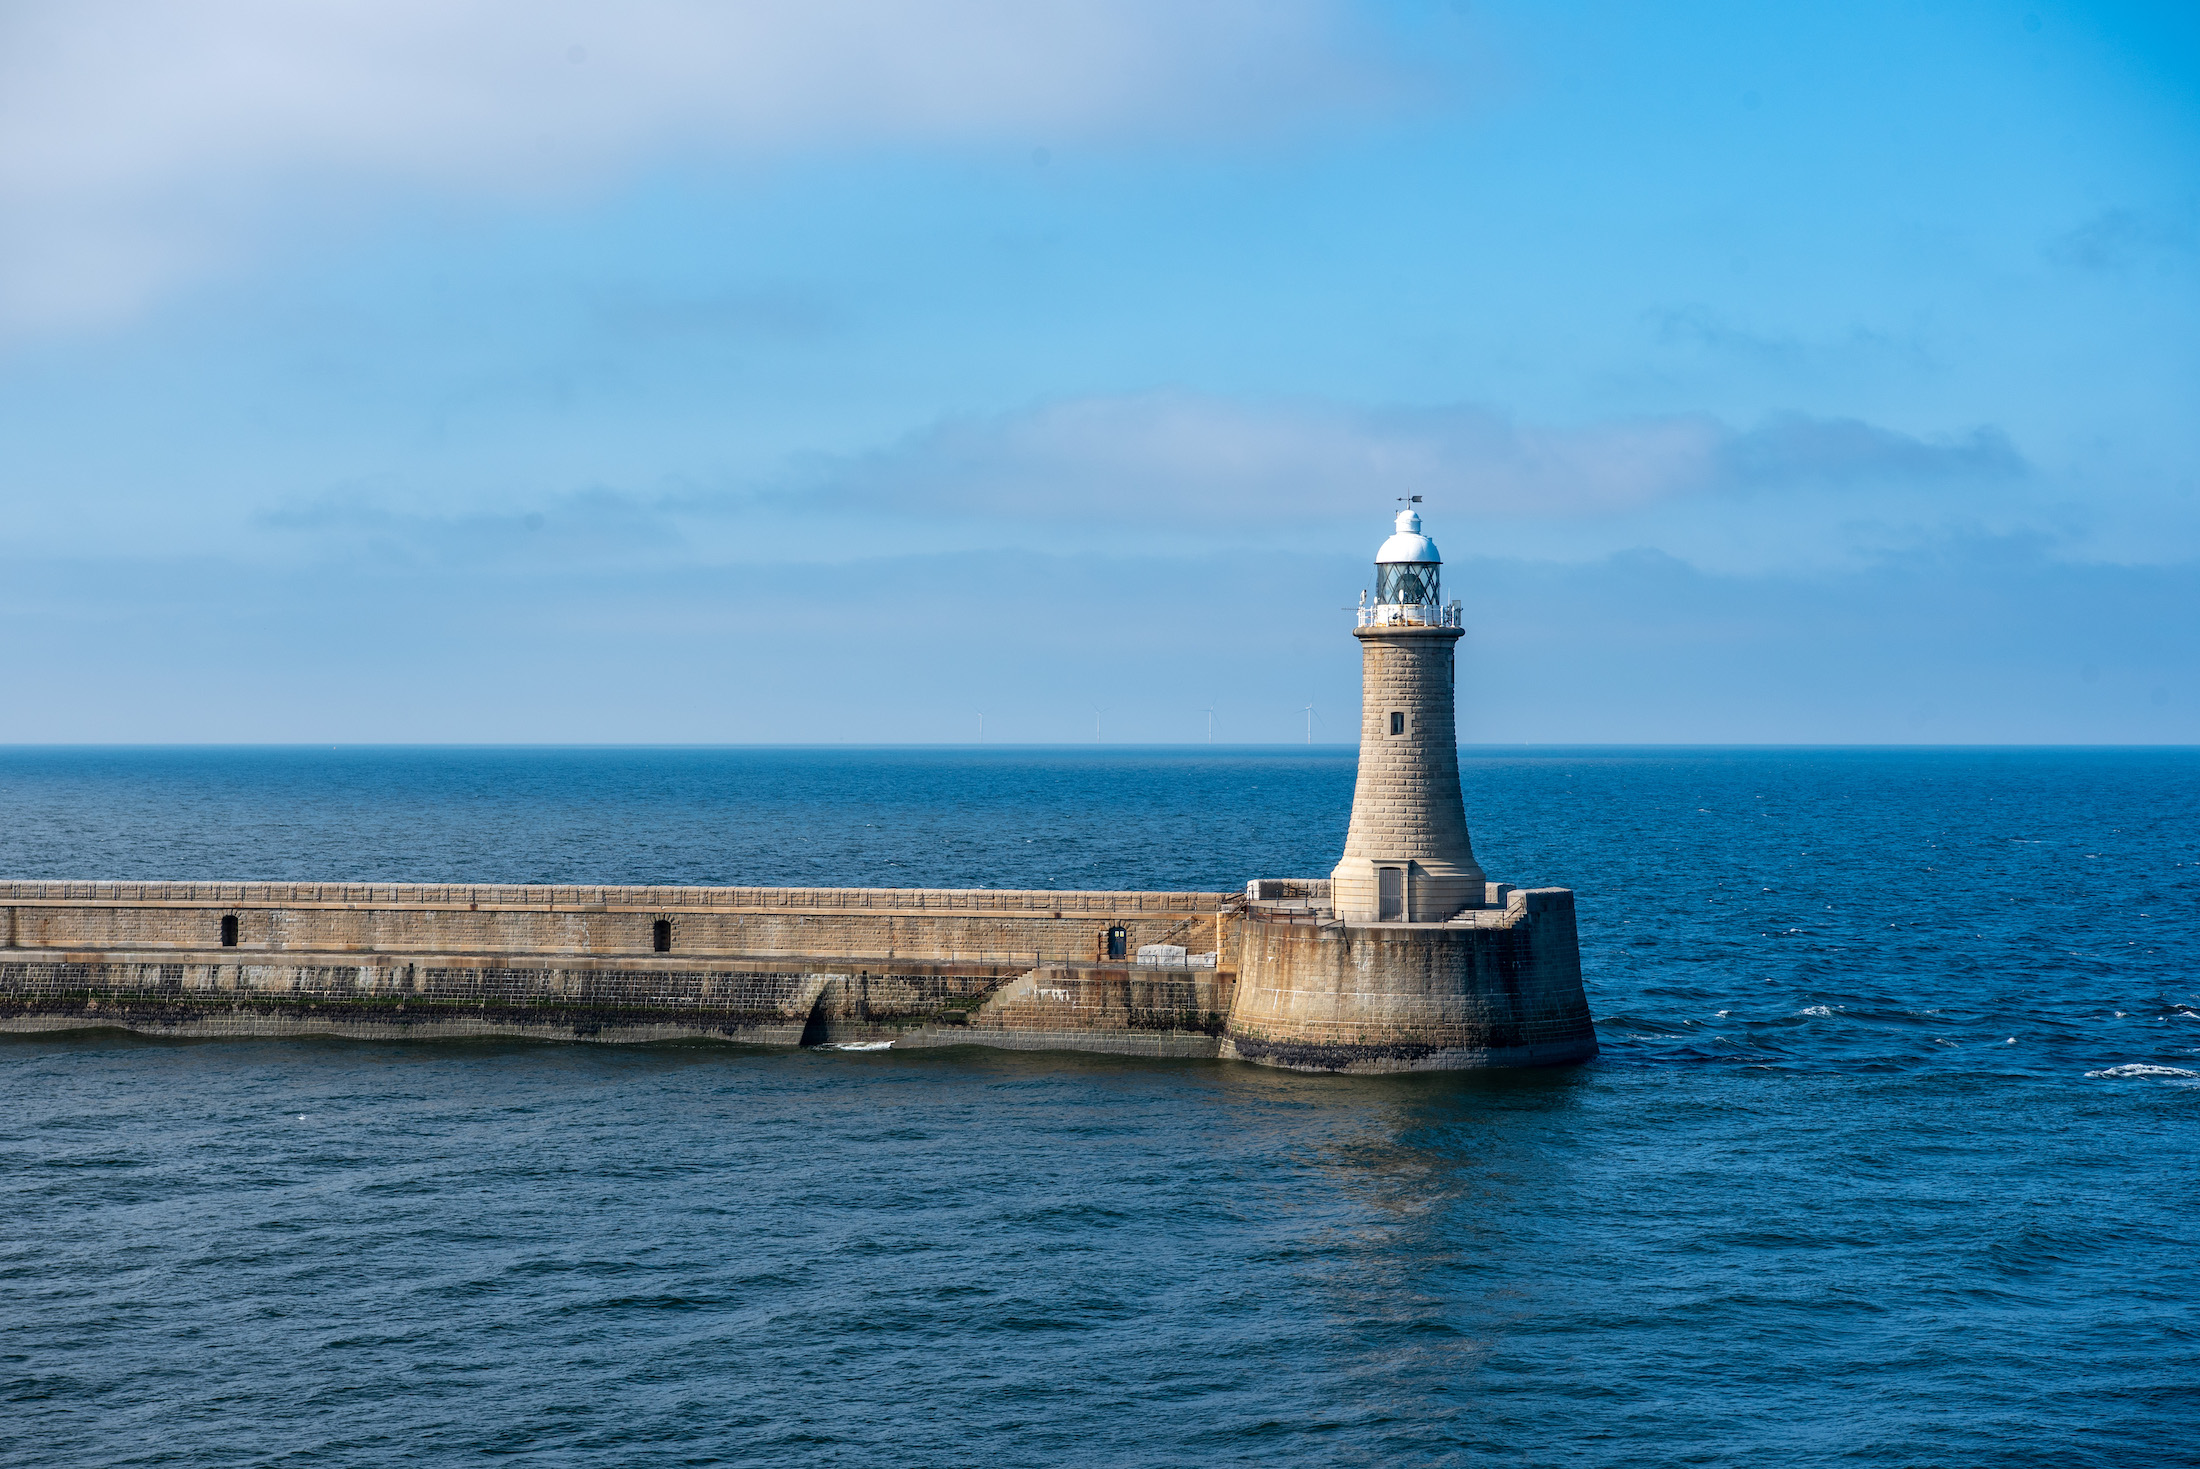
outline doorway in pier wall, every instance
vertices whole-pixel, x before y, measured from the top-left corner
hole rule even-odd
[[[652,924],[652,951],[658,953],[669,953],[671,948],[671,924],[669,920],[659,919]]]
[[[1405,873],[1401,867],[1381,867],[1379,871],[1379,894],[1378,921],[1405,921]]]
[[[1127,930],[1121,926],[1113,926],[1105,932],[1105,953],[1108,960],[1121,959],[1128,957]]]
[[[220,921],[220,942],[223,947],[234,947],[238,946],[239,922],[237,915],[225,915]]]

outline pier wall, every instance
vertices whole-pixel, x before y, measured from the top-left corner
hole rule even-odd
[[[1120,929],[1126,954],[1153,943],[1213,953],[1228,941],[1232,894],[1072,891],[547,887],[357,884],[0,882],[0,1030],[116,1027],[163,1035],[523,1036],[611,1041],[711,1038],[759,1044],[969,1044],[1213,1056],[1229,979],[1215,970],[1162,970],[1106,962],[1110,930]],[[1056,980],[1010,1007],[988,1008],[1006,985],[1044,970]],[[658,923],[667,923],[668,950],[656,950]]]
[[[1131,945],[1178,944],[1199,953],[1214,950],[1223,935],[1230,894],[1090,891],[636,887],[545,887],[381,884],[0,882],[0,950],[200,950],[221,945],[224,918],[235,918],[236,950],[245,955],[286,953],[651,955],[655,923],[668,923],[672,955],[795,955],[1044,962],[1105,959],[1106,930],[1122,926]]]
[[[297,884],[3,883],[0,894],[0,1031],[117,1027],[154,1035],[506,1036],[595,1041],[722,1040],[761,1045],[975,1045],[1176,1057],[1227,1057],[1310,1071],[1386,1071],[1556,1064],[1594,1056],[1569,890],[1489,887],[1487,904],[1440,923],[1344,924],[1328,909],[1329,883],[1269,879],[1243,894],[1064,891],[520,887]],[[1147,944],[1216,954],[1214,967],[1145,966],[1130,961]],[[1123,956],[1107,952],[1118,929]]]

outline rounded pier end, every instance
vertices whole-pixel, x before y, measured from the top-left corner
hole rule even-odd
[[[1443,924],[1278,922],[1253,914],[1244,925],[1239,954],[1240,974],[1221,1054],[1260,1064],[1312,1072],[1373,1073],[1570,1065],[1595,1058],[1598,1048],[1581,980],[1573,893],[1556,888],[1513,892],[1502,910],[1471,912]]]

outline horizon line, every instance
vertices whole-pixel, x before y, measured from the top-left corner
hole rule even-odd
[[[1292,750],[1357,751],[1358,742],[1243,741],[1069,742],[858,742],[435,741],[154,741],[0,742],[0,752],[78,750],[457,750],[560,751],[571,750],[980,751],[1287,751]],[[1965,741],[1934,742],[1639,740],[1544,740],[1511,742],[1459,742],[1454,747],[1460,751],[1569,750],[2103,750],[2200,751],[2200,742],[2102,742],[2078,743]]]

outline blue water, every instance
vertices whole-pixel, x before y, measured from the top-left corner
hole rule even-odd
[[[980,1052],[774,1053],[733,1048],[155,1041],[104,1034],[0,1042],[0,1464],[421,1464],[510,1456],[546,1464],[2108,1464],[2200,1462],[2200,752],[2178,751],[1469,750],[1464,769],[1478,853],[1496,877],[1575,886],[1602,1060],[1570,1072],[1384,1079],[1308,1078],[1235,1065]],[[0,875],[1212,888],[1327,870],[1341,841],[1353,774],[1349,750],[0,751]]]

